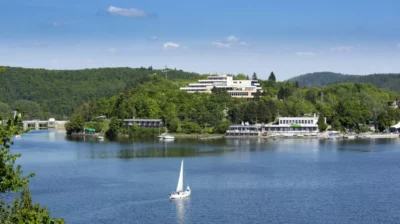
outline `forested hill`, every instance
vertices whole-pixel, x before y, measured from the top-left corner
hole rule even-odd
[[[14,108],[19,105],[22,109],[26,109],[30,112],[28,118],[44,119],[53,116],[60,119],[73,113],[75,106],[81,103],[97,99],[104,97],[108,98],[120,92],[124,89],[134,87],[137,82],[144,82],[149,74],[155,74],[165,77],[165,73],[160,70],[156,70],[151,67],[147,68],[105,68],[74,70],[57,70],[35,69],[12,67],[5,67],[0,73],[0,113],[7,114]],[[197,78],[198,74],[171,69],[167,74],[168,79],[193,79]]]
[[[327,72],[317,72],[315,73],[311,73],[302,75],[289,79],[288,81],[294,82],[298,81],[300,86],[306,86],[304,87],[315,86],[324,86],[328,85],[342,82],[361,83],[370,83],[377,87],[397,92],[400,91],[400,74],[382,74],[362,75],[364,76],[358,75],[345,75],[337,73]]]

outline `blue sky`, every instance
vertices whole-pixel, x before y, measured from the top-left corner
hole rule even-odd
[[[369,1],[354,0],[342,1],[313,0],[293,1],[288,0],[272,1],[267,0],[229,1],[209,0],[195,1],[173,0],[168,1],[156,0],[71,0],[67,1],[55,0],[30,1],[26,0],[3,1],[0,10],[0,65],[56,69],[73,69],[99,67],[138,67],[151,65],[155,68],[168,67],[203,73],[240,73],[251,74],[255,72],[262,78],[267,78],[272,70],[280,81],[307,72],[330,71],[348,74],[360,74],[400,72],[400,1],[391,0]]]

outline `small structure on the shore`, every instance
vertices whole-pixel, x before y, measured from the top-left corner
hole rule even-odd
[[[133,126],[131,125],[136,124],[139,126],[137,127],[148,128],[156,128],[163,127],[164,125],[161,119],[137,119],[134,117],[131,119],[125,119],[123,120],[123,124],[128,127]]]
[[[249,125],[247,122],[246,124],[232,125],[230,125],[230,126],[226,133],[227,136],[232,136],[241,137],[248,136],[246,137],[252,136],[250,137],[255,137],[259,136],[261,132],[262,126],[261,124]]]

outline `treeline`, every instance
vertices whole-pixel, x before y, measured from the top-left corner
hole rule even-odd
[[[358,83],[368,83],[372,84],[378,88],[386,89],[391,91],[400,92],[400,74],[382,74],[360,75],[345,75],[337,73],[329,72],[318,72],[306,74],[289,79],[288,81],[294,82],[298,82],[300,86],[308,87],[315,86],[323,86],[345,82]]]
[[[367,123],[376,122],[381,131],[400,120],[400,111],[388,105],[398,97],[395,93],[377,88],[370,84],[341,83],[325,87],[299,88],[298,83],[286,82],[276,82],[274,76],[270,76],[269,80],[259,80],[263,87],[263,92],[257,92],[253,101],[230,97],[225,91],[213,91],[213,94],[189,93],[179,90],[180,85],[175,82],[151,74],[146,81],[137,84],[134,88],[128,89],[110,98],[103,98],[82,104],[77,108],[76,113],[81,115],[85,121],[89,121],[97,116],[104,115],[109,118],[113,117],[121,119],[136,117],[137,118],[160,118],[167,122],[169,132],[184,133],[224,133],[231,123],[237,124],[242,122],[257,123],[265,123],[274,122],[278,116],[302,116],[316,114],[327,117],[327,122],[336,130],[352,129],[356,131],[365,131]]]
[[[4,115],[8,115],[17,107],[28,111],[25,119],[47,119],[52,116],[58,119],[65,119],[73,113],[76,105],[104,97],[108,98],[113,96],[126,88],[134,88],[136,82],[146,78],[150,74],[155,74],[165,77],[166,73],[161,70],[153,69],[151,66],[147,68],[106,68],[75,70],[58,70],[32,69],[13,67],[5,67],[6,69],[0,73],[0,113]],[[175,80],[179,79],[186,80],[195,79],[199,74],[186,72],[170,68],[167,72],[168,79]]]

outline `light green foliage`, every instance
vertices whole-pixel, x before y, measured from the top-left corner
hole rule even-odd
[[[15,118],[9,118],[6,124],[0,124],[0,141],[1,145],[0,154],[0,195],[12,191],[18,192],[23,189],[19,198],[15,199],[13,204],[8,204],[5,202],[0,200],[0,222],[6,224],[23,224],[27,223],[31,224],[61,224],[65,223],[63,219],[55,219],[50,217],[50,214],[46,207],[42,207],[38,204],[33,205],[32,199],[28,189],[29,178],[33,177],[35,174],[29,174],[25,176],[22,176],[23,172],[21,166],[15,164],[17,158],[22,156],[18,154],[11,154],[10,149],[11,141],[11,137],[19,133],[20,129],[20,123],[23,117],[16,116]]]

